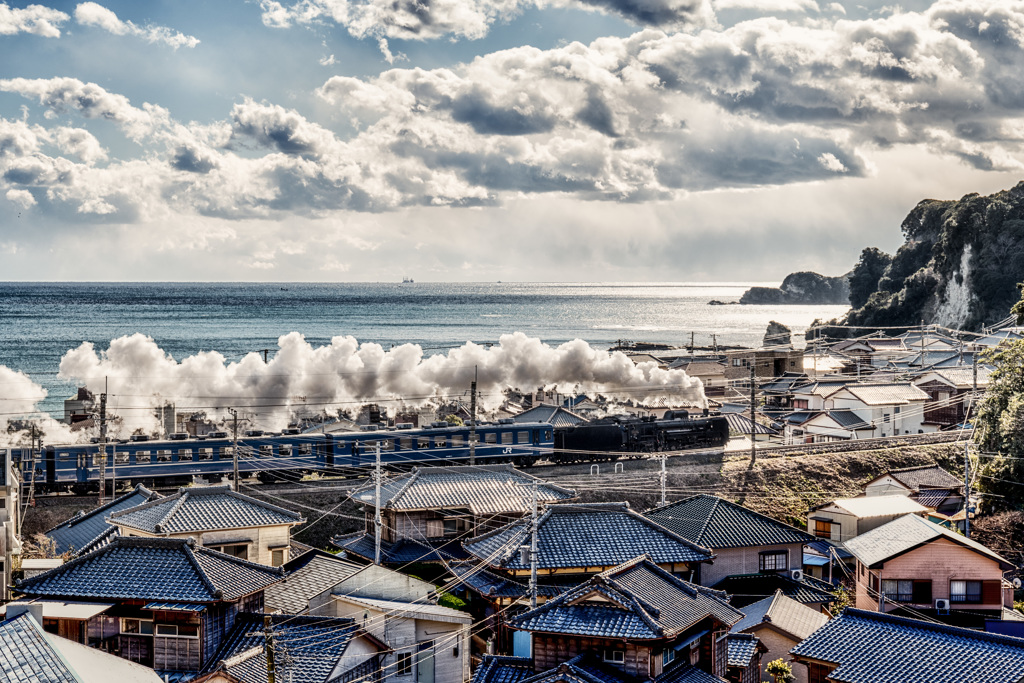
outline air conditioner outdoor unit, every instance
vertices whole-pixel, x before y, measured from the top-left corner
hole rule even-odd
[[[791,571],[791,578],[796,581],[803,581],[804,577],[804,573],[801,569],[796,569]]]
[[[934,602],[935,608],[938,614],[943,615],[948,615],[950,607],[950,601],[947,599],[936,599]]]

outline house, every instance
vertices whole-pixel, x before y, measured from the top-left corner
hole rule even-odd
[[[268,615],[245,613],[239,615],[216,655],[198,679],[193,679],[193,683],[265,683],[269,680],[267,647],[268,633],[274,649],[274,680],[292,683],[343,683],[380,680],[383,654],[387,648],[385,644],[369,634],[353,619],[337,619],[296,615]]]
[[[1000,619],[1004,607],[1012,608],[1012,589],[1003,589],[1003,572],[1012,569],[1014,565],[981,544],[946,528],[911,514],[899,518],[848,541],[845,546],[856,558],[856,605],[859,609],[885,611],[911,608],[913,614],[927,614],[940,620],[963,622],[958,612],[969,614],[971,625],[978,620],[974,617]]]
[[[768,441],[770,437],[778,435],[778,430],[766,426],[758,422],[752,422],[747,414],[735,412],[725,412],[721,415],[727,420],[730,436],[740,436],[749,437],[753,429],[755,440],[762,441]]]
[[[840,616],[831,620],[790,651],[794,660],[807,668],[809,683],[841,682],[846,683],[962,683],[1020,683],[1024,674],[1024,639],[998,635],[848,607]]]
[[[930,403],[924,414],[924,423],[945,427],[961,424],[967,420],[973,404],[980,400],[980,396],[975,394],[975,384],[979,390],[984,390],[988,385],[992,368],[984,365],[973,367],[964,367],[937,368],[924,373],[913,380],[914,385],[929,395]]]
[[[838,499],[812,508],[808,513],[808,531],[817,537],[841,543],[889,522],[906,514],[924,515],[929,509],[906,496],[900,495],[882,495],[877,496]]]
[[[139,484],[132,490],[88,512],[82,512],[44,532],[54,545],[54,554],[61,556],[68,554],[75,556],[87,553],[110,541],[117,533],[117,526],[106,521],[108,515],[163,497]]]
[[[808,376],[802,372],[791,372],[787,371],[772,381],[760,385],[760,389],[764,396],[764,406],[767,411],[789,411],[793,409],[792,401],[794,396],[793,387],[806,385],[809,380]]]
[[[326,604],[330,602],[331,591],[345,579],[366,568],[366,565],[353,563],[324,551],[313,549],[290,560],[282,566],[286,577],[280,582],[267,587],[264,597],[264,608],[267,613],[302,614],[315,614]]]
[[[791,437],[786,443],[793,445],[800,443],[824,443],[859,439],[872,438],[879,432],[879,428],[856,412],[848,409],[832,409],[816,413],[808,419],[799,424],[803,434],[799,434],[794,430],[790,432]]]
[[[773,595],[780,590],[784,595],[819,612],[825,613],[829,605],[835,601],[831,584],[806,575],[800,575],[795,572],[791,575],[770,573],[764,573],[728,576],[711,587],[730,596],[730,603],[740,609]]]
[[[233,491],[227,486],[182,488],[174,495],[152,500],[132,508],[115,511],[107,515],[106,522],[116,526],[120,535],[126,537],[195,539],[201,546],[260,564],[277,567],[288,561],[290,532],[292,527],[305,521],[300,514]]]
[[[731,683],[761,683],[761,663],[768,650],[755,635],[730,632],[724,636],[727,647],[727,671],[725,677]]]
[[[9,587],[12,583],[12,574],[15,558],[21,555],[20,528],[20,480],[11,459],[11,449],[0,448],[0,578],[4,582],[0,589],[0,602],[11,599]]]
[[[587,419],[573,411],[561,406],[544,403],[540,403],[510,418],[517,423],[547,423],[556,428],[561,427],[574,426],[587,423]]]
[[[779,659],[789,662],[793,661],[789,651],[828,621],[828,616],[783,594],[781,590],[777,590],[773,595],[743,607],[744,618],[732,626],[731,633],[756,637],[765,649],[765,656],[761,658],[764,666],[760,672],[764,680],[770,680],[766,667],[769,662]],[[806,668],[793,666],[796,683],[808,683]]]
[[[953,514],[963,507],[964,482],[936,464],[890,470],[865,484],[865,496],[892,495],[904,495],[932,510],[948,515]]]
[[[854,379],[847,377],[836,377],[828,376],[809,383],[793,386],[790,391],[792,395],[791,402],[793,411],[821,411],[827,408],[826,400],[828,396],[854,381]]]
[[[737,380],[748,380],[751,366],[755,367],[755,377],[763,379],[773,379],[781,376],[788,372],[801,372],[803,368],[804,351],[790,348],[771,348],[773,349],[739,350],[729,350],[724,352],[726,364],[725,377],[726,381]]]
[[[714,564],[702,568],[701,583],[709,586],[732,574],[749,574],[761,572],[787,572],[803,569],[803,545],[816,539],[806,532],[716,496],[701,494],[645,512],[644,516],[697,545],[711,549],[715,555]]]
[[[852,410],[866,423],[873,424],[879,428],[875,436],[882,437],[937,431],[937,426],[924,423],[924,412],[930,399],[929,395],[909,382],[881,382],[848,384],[825,397],[827,408]]]
[[[43,606],[43,627],[77,642],[90,645],[155,669],[161,675],[197,674],[212,659],[240,612],[261,612],[265,588],[282,579],[284,571],[243,560],[204,548],[184,539],[115,537],[106,545],[40,575],[17,583],[17,591]],[[47,619],[47,604],[53,616]]]
[[[443,559],[466,559],[460,543],[466,537],[484,533],[531,513],[534,487],[539,505],[575,498],[575,492],[543,481],[505,464],[499,465],[414,468],[412,472],[381,484],[382,530],[382,562],[386,564],[403,564],[413,561],[439,561]],[[338,537],[331,541],[351,555],[373,563],[375,557],[374,518],[375,486],[369,485],[353,491],[350,498],[364,506],[367,531]]]
[[[535,673],[550,672],[580,656],[579,664],[592,662],[613,672],[614,680],[652,679],[659,682],[685,680],[690,668],[719,679],[726,674],[728,651],[724,635],[743,615],[729,605],[720,594],[684,581],[660,567],[644,555],[594,576],[581,585],[538,607],[512,618],[509,626],[529,634],[528,653],[521,652],[516,655],[530,657]],[[555,677],[544,680],[566,680]]]
[[[714,556],[711,550],[694,543],[630,509],[628,503],[561,504],[549,506],[537,521],[537,569],[540,583],[574,585],[597,573],[610,569],[643,554],[647,554],[652,562],[670,572],[699,584],[702,564],[710,563]],[[531,523],[527,519],[514,522],[498,529],[465,541],[463,545],[470,556],[480,561],[494,573],[524,582],[530,577],[531,567],[528,549],[531,543]]]
[[[0,623],[0,680],[13,683],[161,683],[162,679],[151,669],[44,631],[38,606],[22,605],[17,610],[9,608],[7,618]]]

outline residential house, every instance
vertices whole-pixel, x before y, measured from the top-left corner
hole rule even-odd
[[[725,377],[727,381],[749,379],[751,365],[755,368],[755,379],[773,379],[781,376],[788,372],[802,372],[804,351],[790,348],[771,348],[773,349],[739,350],[729,350],[724,352],[726,364]]]
[[[963,507],[964,482],[936,464],[890,470],[865,484],[865,496],[892,495],[905,495],[928,508],[947,515],[953,514]]]
[[[725,635],[728,655],[726,678],[731,683],[761,683],[761,663],[768,650],[757,637],[751,634],[731,632]]]
[[[855,560],[842,544],[820,537],[807,544],[804,553],[804,575],[831,583],[836,579],[840,578],[842,574],[848,572],[853,573]]]
[[[963,367],[937,368],[924,373],[913,380],[914,385],[929,395],[929,404],[924,413],[924,423],[942,428],[962,424],[967,420],[971,411],[981,398],[975,392],[975,384],[978,390],[983,390],[987,387],[992,368],[985,365],[980,365],[975,368]]]
[[[853,411],[866,423],[879,427],[874,436],[883,437],[937,431],[937,425],[925,424],[924,415],[930,396],[909,382],[884,382],[849,384],[826,396],[827,407],[834,409],[845,409]]]
[[[700,584],[710,586],[729,575],[767,572],[771,573],[801,571],[803,564],[803,546],[816,538],[806,532],[719,497],[702,494],[645,512],[644,516],[700,546],[711,549],[715,555],[714,563],[702,569]]]
[[[778,430],[766,426],[759,422],[752,422],[749,416],[749,410],[747,414],[736,412],[724,412],[720,415],[725,418],[728,424],[729,432],[730,436],[750,437],[752,430],[756,441],[768,441],[770,437],[778,435]]]
[[[158,673],[177,677],[188,673],[196,674],[212,659],[240,612],[257,612],[263,609],[264,590],[284,577],[281,569],[252,563],[196,545],[193,540],[115,537],[110,543],[47,572],[17,583],[18,592],[44,606],[43,627],[77,642],[93,646],[155,669]],[[51,605],[52,617],[47,619],[46,604]]]
[[[544,403],[540,403],[510,418],[517,423],[547,423],[556,428],[563,427],[569,427],[587,423],[587,418],[565,407]]]
[[[791,402],[793,411],[822,411],[829,407],[826,401],[828,396],[849,384],[855,381],[851,377],[825,377],[806,384],[793,386],[790,391],[792,395]]]
[[[161,495],[139,484],[132,490],[88,512],[81,511],[73,517],[49,529],[45,534],[53,543],[55,555],[62,556],[66,554],[73,556],[87,553],[110,541],[117,533],[117,526],[107,521],[107,516],[162,497]]]
[[[787,412],[793,410],[794,387],[806,385],[809,381],[808,376],[802,372],[787,372],[772,381],[762,384],[758,387],[764,395],[764,410],[769,411],[782,411]]]
[[[260,564],[277,567],[288,561],[291,528],[306,521],[297,513],[233,491],[226,486],[181,488],[176,494],[147,502],[132,508],[115,511],[107,515],[106,522],[117,526],[119,535],[127,537],[195,539],[201,546]]]
[[[576,492],[543,481],[505,464],[499,465],[414,468],[412,472],[385,482],[381,485],[382,530],[381,561],[385,564],[398,565],[418,561],[439,561],[443,559],[466,559],[460,541],[470,536],[482,534],[526,515],[532,510],[534,485],[539,505],[574,498]],[[351,499],[363,505],[367,531],[337,537],[331,541],[352,556],[371,562],[375,560],[374,509],[375,492],[372,484],[352,492]]]
[[[15,466],[12,462],[10,449],[0,448],[0,580],[4,581],[0,589],[0,603],[11,598],[9,587],[12,583],[12,574],[15,558],[21,555],[20,530],[20,480]]]
[[[859,609],[883,611],[899,610],[914,615],[923,613],[940,620],[975,626],[984,624],[984,618],[1001,619],[1004,607],[1012,608],[1012,589],[1004,589],[1003,572],[1014,568],[1013,564],[979,543],[948,529],[914,515],[906,515],[848,541],[845,546],[856,558],[856,605]]]
[[[383,654],[387,649],[385,644],[366,632],[355,620],[294,615],[268,615],[244,613],[239,615],[216,655],[198,679],[193,679],[193,683],[265,683],[270,680],[292,683],[350,683],[381,680]],[[269,632],[274,647],[274,678],[269,678],[267,646]]]
[[[805,574],[795,579],[793,575],[770,573],[757,573],[759,574],[733,575],[724,578],[712,587],[730,596],[730,603],[740,609],[771,596],[780,591],[783,595],[822,613],[827,612],[829,605],[835,601],[835,596],[831,593],[832,587],[830,583],[816,579]]]
[[[719,593],[691,584],[664,570],[644,555],[596,575],[577,587],[546,603],[511,619],[510,626],[529,634],[528,651],[516,654],[529,657],[535,672],[551,672],[580,656],[579,664],[595,663],[613,676],[612,681],[653,680],[658,682],[684,680],[690,668],[719,679],[726,674],[728,662],[727,640],[723,637],[730,627],[742,618],[742,613],[728,604]],[[556,677],[544,680],[565,680]]]
[[[264,599],[264,608],[267,613],[302,614],[316,614],[330,602],[331,591],[345,579],[366,568],[365,564],[357,564],[320,550],[313,549],[290,560],[282,566],[285,576],[282,581],[267,587]]]
[[[85,387],[80,387],[74,396],[64,400],[64,415],[63,422],[70,425],[83,422],[92,418],[94,412],[95,400],[94,394]]]
[[[998,635],[852,608],[848,608],[791,650],[794,660],[807,667],[808,683],[893,683],[1018,683],[1024,678],[1024,639]]]
[[[808,531],[817,537],[841,543],[907,514],[927,514],[928,508],[904,495],[897,494],[839,499],[819,505],[808,512]]]
[[[783,426],[783,441],[785,445],[794,445],[813,442],[813,437],[807,435],[807,430],[806,425],[822,412],[815,410],[798,410],[781,417],[781,422]]]
[[[789,651],[828,621],[828,616],[810,607],[784,595],[781,590],[777,590],[773,595],[743,607],[744,618],[732,626],[732,634],[745,634],[756,637],[765,648],[765,654],[762,658],[763,667],[760,672],[765,680],[771,679],[766,669],[769,662],[780,659],[789,662],[793,661]],[[808,683],[806,668],[794,666],[793,671],[796,683]]]
[[[799,433],[796,428],[789,432],[789,437],[786,444],[793,445],[801,443],[823,443],[861,439],[872,438],[879,433],[879,427],[852,410],[846,409],[834,409],[816,413],[799,424]]]
[[[7,618],[0,623],[0,680],[12,683],[161,683],[162,679],[151,669],[44,631],[42,627],[39,606],[22,605],[8,610]]]

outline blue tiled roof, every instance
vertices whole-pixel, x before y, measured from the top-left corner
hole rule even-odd
[[[473,675],[472,683],[518,683],[530,677],[534,676],[534,672],[531,658],[485,655]]]
[[[848,608],[790,651],[792,655],[838,665],[828,679],[843,683],[1012,683],[1018,683],[1024,676],[1024,640],[878,613]]]
[[[7,683],[80,683],[78,679],[67,663],[46,639],[42,630],[31,615],[26,613],[0,623],[0,681]]]
[[[106,516],[119,511],[134,507],[161,496],[138,484],[134,490],[117,498],[87,513],[81,513],[47,531],[45,535],[55,542],[55,551],[59,556],[71,550],[76,554],[83,554],[98,547],[116,533],[116,527],[105,521]]]
[[[381,541],[381,562],[385,564],[407,564],[413,562],[438,562],[456,560],[464,560],[469,557],[458,539],[433,539],[427,542],[421,542],[410,539],[404,539],[394,543]],[[375,539],[372,534],[357,533],[333,537],[332,544],[344,550],[348,553],[372,562],[375,558]]]
[[[517,598],[525,596],[529,593],[529,587],[524,584],[485,570],[479,567],[466,564],[451,566],[452,573],[464,584],[483,596],[495,598]],[[538,594],[547,597],[555,597],[571,587],[566,586],[546,585],[538,585]]]
[[[331,679],[331,674],[348,647],[356,630],[355,621],[351,619],[285,615],[273,615],[271,619],[275,645],[275,669],[277,680],[295,683],[324,683]],[[234,625],[206,671],[223,670],[245,683],[264,683],[268,680],[267,661],[264,652],[264,614],[239,613]]]
[[[663,507],[653,509],[643,514],[649,518],[693,542],[712,549],[746,547],[757,547],[812,542],[815,537],[801,530],[716,496],[700,494]]]
[[[724,679],[696,668],[689,665],[685,664],[668,670],[655,679],[655,683],[727,683]]]
[[[763,574],[733,575],[726,577],[717,583],[714,588],[725,592],[731,596],[731,604],[741,608],[775,594],[776,590],[781,590],[782,594],[804,604],[815,603],[830,603],[836,599],[829,591],[830,586],[826,582],[816,579],[805,574],[802,581],[796,581],[783,574],[767,573]]]
[[[165,611],[200,612],[207,610],[207,605],[203,604],[168,602],[154,602],[148,603],[142,608],[146,610]]]
[[[726,641],[728,657],[728,666],[745,668],[750,665],[758,650],[759,639],[751,634],[731,633],[726,636]]]
[[[230,529],[302,523],[303,519],[299,514],[233,491],[229,487],[181,488],[177,494],[109,514],[106,520],[110,523],[155,534],[172,534],[221,529]]]
[[[819,611],[782,594],[781,590],[777,590],[774,595],[743,607],[744,618],[732,626],[732,631],[736,633],[756,629],[765,622],[771,623],[773,627],[792,636],[794,642],[802,640],[819,628],[828,620],[827,616]]]
[[[206,603],[237,599],[260,590],[282,578],[282,570],[252,563],[196,546],[183,539],[153,539],[117,537],[108,545],[54,569],[18,583],[18,590],[30,596],[99,599],[138,599],[156,602]]]
[[[714,557],[710,550],[692,542],[629,509],[628,503],[550,505],[538,521],[538,569],[547,569],[615,566],[647,553],[655,563],[705,562]],[[463,544],[468,552],[491,565],[510,570],[528,570],[530,563],[521,561],[518,547],[529,542],[530,521],[525,519],[513,522],[487,534],[471,539]]]
[[[730,627],[744,616],[709,590],[688,583],[663,570],[646,558],[642,557],[597,575],[586,582],[537,608],[510,619],[510,624],[521,630],[615,638],[648,640],[673,637],[710,616]],[[600,600],[588,601],[588,596],[599,594]]]

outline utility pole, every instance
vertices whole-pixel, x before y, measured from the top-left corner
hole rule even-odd
[[[925,324],[923,318],[921,321],[921,329],[920,344],[921,348],[920,367],[923,368],[925,364],[925,338],[924,340],[925,332]]]
[[[272,617],[269,615],[264,615],[264,627],[265,647],[267,666],[268,683],[275,683],[276,672],[275,669],[275,651],[274,636],[271,627],[271,621]]]
[[[691,358],[694,354],[695,349],[694,342],[694,331],[691,331],[690,350],[690,352]]]
[[[375,467],[374,475],[375,485],[375,515],[374,519],[375,535],[375,549],[374,564],[380,566],[381,544],[382,529],[381,506],[380,500],[381,492],[381,447],[379,439],[376,444]]]
[[[750,409],[751,431],[751,468],[756,464],[756,445],[755,441],[756,433],[756,423],[755,414],[756,401],[755,397],[756,391],[756,376],[755,378],[756,355],[750,366]]]
[[[978,387],[978,354],[976,348],[972,354],[972,371],[973,375],[972,382],[972,392],[976,394]]]
[[[99,497],[98,501],[99,505],[104,505],[106,487],[106,451],[107,429],[106,418],[107,388],[105,383],[105,390],[100,397],[100,407],[99,411],[100,423],[100,446],[99,444],[100,466]]]
[[[970,539],[970,526],[971,506],[970,499],[971,495],[970,476],[969,445],[969,440],[964,445],[964,453],[965,473],[964,477],[965,489],[965,496],[964,500],[965,512],[965,534],[966,538]]]
[[[474,365],[474,379],[471,384],[471,419],[469,451],[470,455],[469,462],[470,466],[475,466],[476,436],[476,425],[477,389],[478,367]]]
[[[531,551],[530,555],[531,567],[530,591],[531,595],[531,609],[537,608],[537,599],[538,587],[537,582],[538,540],[538,481],[535,477],[533,481],[532,495],[531,540]]]
[[[18,528],[17,532],[20,537],[24,519],[27,513],[27,508],[33,504],[34,500],[34,489],[36,474],[36,462],[37,458],[36,445],[37,436],[40,436],[40,450],[41,448],[41,437],[39,434],[37,425],[32,422],[30,433],[30,460],[28,473],[30,478],[28,496],[22,508],[22,513],[18,518]],[[24,463],[21,463],[22,471],[24,474]]]
[[[713,344],[714,350],[715,355],[717,356],[718,352],[717,339],[717,335],[716,333],[712,333]]]
[[[232,490],[238,493],[238,481],[239,477],[238,464],[238,415],[236,410],[232,408],[226,408],[233,418],[233,446],[232,450],[233,464],[233,471]]]
[[[660,457],[661,462],[660,481],[660,487],[661,493],[660,506],[663,507],[667,505],[666,494],[666,481],[667,477],[666,472],[666,466],[667,454],[663,452]]]

